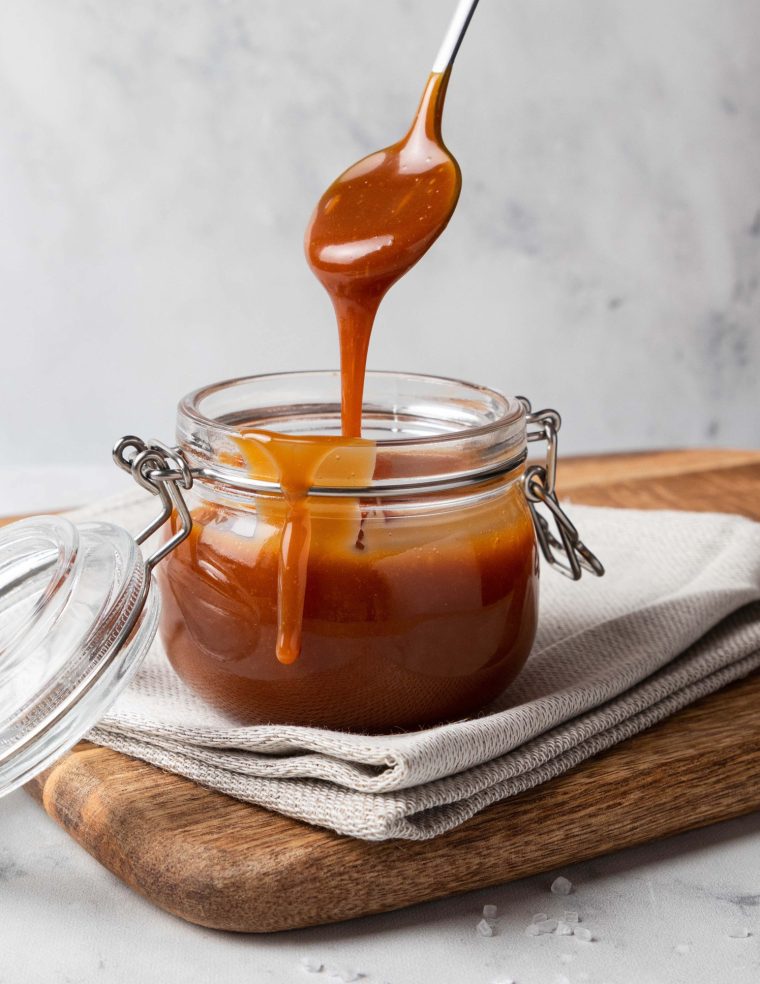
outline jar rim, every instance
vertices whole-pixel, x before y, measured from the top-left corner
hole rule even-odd
[[[464,433],[469,438],[486,434],[503,425],[520,419],[526,413],[518,398],[507,397],[498,390],[452,377],[440,376],[433,374],[399,372],[392,370],[368,370],[365,375],[367,380],[389,379],[400,376],[410,381],[451,384],[466,390],[486,396],[504,407],[504,416],[478,427],[460,431],[452,431],[431,437],[406,437],[386,439],[380,438],[377,443],[387,447],[434,443],[461,439]],[[251,382],[314,378],[327,375],[339,377],[339,370],[295,370],[256,374],[231,378],[197,388],[183,397],[178,406],[178,412],[204,426],[211,426],[230,435],[239,435],[239,430],[201,412],[198,405],[203,400],[219,392]]]
[[[442,376],[392,371],[370,371],[366,373],[363,409],[364,435],[375,444],[379,458],[393,462],[392,479],[373,479],[368,487],[339,489],[316,486],[314,494],[346,495],[409,494],[433,487],[448,488],[491,480],[519,466],[526,458],[526,408],[522,401],[485,386]],[[197,477],[248,492],[279,492],[279,484],[255,481],[247,473],[235,440],[243,427],[255,427],[292,435],[340,433],[340,373],[336,370],[306,370],[237,377],[197,388],[179,401],[177,423],[177,440]]]

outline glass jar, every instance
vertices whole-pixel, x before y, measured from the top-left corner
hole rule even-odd
[[[240,433],[248,427],[318,441],[317,435],[340,435],[339,375],[333,371],[249,377],[200,389],[180,402],[177,429],[178,445],[196,479],[186,498],[192,518],[191,534],[168,555],[158,572],[162,598],[161,637],[175,671],[205,699],[240,721],[310,725],[364,731],[419,727],[471,714],[499,694],[522,669],[537,630],[538,551],[531,514],[522,486],[526,454],[526,409],[523,403],[484,388],[452,380],[395,373],[367,373],[362,446],[336,446],[316,474],[307,502],[310,530],[301,615],[300,654],[288,665],[275,658],[283,585],[281,543],[291,509],[273,475],[241,452]]]
[[[112,451],[117,464],[160,500],[160,513],[135,536],[107,520],[76,524],[62,517],[38,517],[10,524],[0,531],[0,797],[30,780],[81,739],[124,689],[148,651],[159,623],[169,658],[179,674],[209,701],[243,721],[317,725],[363,731],[415,728],[470,714],[496,696],[519,672],[528,655],[536,628],[538,546],[547,561],[576,580],[584,569],[601,576],[605,569],[581,540],[553,493],[560,417],[554,410],[532,412],[529,401],[451,379],[369,372],[364,396],[364,439],[341,438],[338,373],[287,373],[234,380],[196,391],[179,404],[178,448],[128,435]],[[526,463],[527,442],[546,440],[546,463]],[[149,553],[138,549],[163,526],[162,540]]]
[[[62,517],[38,517],[5,526],[0,537],[0,796],[28,781],[81,739],[125,687],[149,649],[159,622],[168,657],[181,677],[209,701],[242,721],[315,725],[364,731],[416,728],[472,713],[498,695],[522,668],[534,639],[537,604],[537,545],[547,562],[572,578],[605,572],[562,509],[554,491],[559,414],[552,410],[533,412],[526,398],[509,399],[491,390],[453,380],[393,373],[368,373],[365,392],[363,440],[341,438],[338,372],[254,376],[206,387],[180,403],[177,448],[127,435],[114,446],[114,461],[160,501],[160,513],[135,536],[106,520],[76,525]],[[530,441],[547,441],[545,464],[525,462]],[[138,549],[162,527],[162,539],[150,553]]]

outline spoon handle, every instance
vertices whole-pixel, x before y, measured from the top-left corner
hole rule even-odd
[[[441,46],[435,59],[432,69],[432,73],[443,73],[452,65],[479,0],[460,0],[452,18]]]

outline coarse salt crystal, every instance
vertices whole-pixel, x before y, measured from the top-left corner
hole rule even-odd
[[[580,926],[574,929],[574,936],[579,939],[586,942],[591,942],[594,938],[590,930],[584,927]]]
[[[729,938],[738,939],[746,939],[751,935],[749,931],[746,927],[736,927],[729,930],[727,934]]]
[[[552,894],[564,896],[571,894],[573,887],[572,882],[563,876],[559,876],[551,883],[550,890]]]
[[[319,973],[322,971],[323,965],[321,961],[311,957],[303,957],[300,962],[302,968],[309,973]]]
[[[561,920],[557,921],[556,934],[560,936],[572,936],[574,931],[572,926]]]
[[[494,928],[491,923],[484,919],[482,919],[477,925],[476,929],[479,934],[484,937],[492,937],[494,934]]]
[[[489,919],[496,919],[498,910],[496,905],[488,904],[483,906],[482,914],[484,918]]]
[[[573,910],[565,910],[563,917],[565,922],[571,924],[575,924],[580,922],[580,916],[578,912]]]
[[[553,933],[557,927],[557,921],[553,919],[548,919],[534,923],[538,931],[538,935],[549,934]]]
[[[550,917],[545,913],[537,913],[532,916],[532,923],[539,923],[545,921]]]
[[[525,935],[532,936],[536,936],[540,935],[539,924],[531,923],[525,930]]]

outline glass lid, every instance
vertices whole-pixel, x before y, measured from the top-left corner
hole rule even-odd
[[[84,736],[123,689],[155,636],[159,612],[158,592],[150,589],[150,571],[134,538],[121,527],[101,522],[76,525],[61,517],[37,517],[0,528],[0,796],[13,790],[43,770]]]

